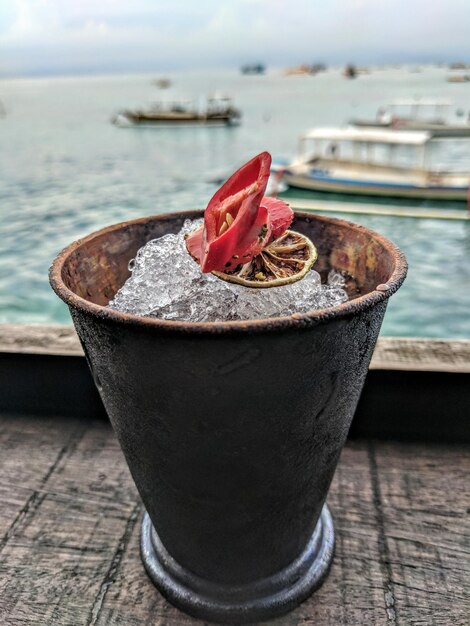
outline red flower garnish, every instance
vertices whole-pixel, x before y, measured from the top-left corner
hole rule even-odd
[[[210,201],[204,213],[204,226],[193,233],[186,240],[187,251],[200,263],[202,272],[227,271],[248,262],[262,251],[269,243],[286,231],[293,219],[293,212],[287,204],[280,200],[264,196],[270,173],[271,157],[268,152],[263,152],[251,160],[234,173],[215,194]]]

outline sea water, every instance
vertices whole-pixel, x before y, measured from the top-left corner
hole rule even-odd
[[[71,323],[68,307],[55,296],[48,283],[48,269],[57,252],[73,241],[107,225],[143,216],[204,207],[225,177],[258,152],[268,149],[276,160],[294,158],[299,135],[310,127],[342,125],[352,118],[374,118],[379,107],[392,100],[405,97],[447,98],[453,101],[452,115],[460,108],[467,116],[470,106],[468,96],[469,84],[446,83],[447,68],[427,67],[420,73],[412,73],[406,68],[372,68],[371,74],[346,81],[337,67],[315,76],[284,76],[281,68],[269,68],[265,76],[244,76],[234,70],[169,74],[173,86],[161,92],[152,83],[158,75],[2,79],[0,97],[7,115],[0,118],[0,323]],[[382,328],[384,335],[470,338],[470,221],[418,219],[378,215],[337,215],[377,230],[400,246],[410,263],[407,281],[389,303]],[[232,96],[244,115],[237,128],[118,128],[109,121],[119,109],[145,106],[163,97],[169,100],[205,96],[218,90]],[[470,165],[470,156],[462,156],[468,141],[438,142],[442,160],[436,162],[439,167]]]

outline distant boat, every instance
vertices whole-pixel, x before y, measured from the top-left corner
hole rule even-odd
[[[311,70],[311,66],[307,65],[299,65],[301,66],[297,66],[289,68],[288,68],[284,71],[284,75],[287,76],[293,76],[310,75],[312,74]]]
[[[282,171],[282,180],[290,187],[318,191],[357,195],[444,200],[466,200],[470,183],[470,175],[466,173],[439,171],[426,167],[427,151],[432,136],[428,132],[383,130],[350,128],[316,128],[302,135],[298,158]],[[415,162],[405,164],[397,162],[396,155],[400,147],[415,148]]]
[[[454,83],[461,83],[470,82],[470,75],[468,74],[451,74],[446,77],[447,82]]]
[[[153,84],[160,89],[165,89],[170,87],[172,83],[170,79],[166,78],[161,78],[153,81]]]
[[[364,128],[379,128],[383,129],[428,131],[435,137],[461,137],[470,136],[470,124],[463,124],[447,123],[446,118],[446,112],[453,104],[451,100],[435,99],[403,99],[393,101],[378,110],[376,119],[352,119],[349,123],[354,126]]]
[[[345,68],[343,72],[343,77],[351,79],[356,78],[357,74],[357,70],[355,66],[351,64],[348,64]]]
[[[470,65],[466,63],[462,62],[455,62],[450,64],[449,65],[449,69],[454,70],[461,70],[470,69]]]
[[[261,75],[265,73],[266,69],[265,65],[261,63],[257,63],[253,64],[246,64],[242,66],[241,66],[240,70],[242,74],[249,75]]]
[[[312,64],[304,64],[286,69],[283,74],[287,76],[300,75],[315,75],[321,72],[326,71],[327,67],[324,63],[316,63]]]
[[[118,126],[141,125],[181,126],[190,125],[229,126],[239,124],[241,117],[241,112],[232,105],[232,99],[225,97],[212,97],[207,99],[207,105],[201,109],[192,102],[157,103],[147,109],[122,111],[112,118],[112,122]]]

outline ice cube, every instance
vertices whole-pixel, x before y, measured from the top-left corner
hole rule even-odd
[[[199,266],[186,251],[184,234],[193,231],[202,224],[201,220],[186,220],[179,234],[168,234],[149,242],[138,251],[135,259],[129,262],[129,269],[132,274],[110,303],[109,307],[122,312],[165,319],[197,322],[242,320],[289,315],[296,312],[303,313],[316,309],[334,306],[347,300],[347,294],[343,288],[345,281],[341,274],[332,270],[328,277],[328,284],[322,286],[320,276],[315,270],[311,270],[303,279],[290,285],[266,289],[254,289],[226,282],[210,274],[202,274]]]

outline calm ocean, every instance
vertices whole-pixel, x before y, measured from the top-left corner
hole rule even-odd
[[[405,69],[381,69],[351,81],[343,79],[338,69],[313,77],[286,77],[274,70],[265,76],[243,76],[234,71],[170,75],[174,86],[161,92],[151,82],[156,76],[125,76],[0,80],[0,99],[7,113],[0,123],[0,322],[51,323],[71,323],[67,309],[50,290],[47,277],[49,265],[59,250],[73,240],[108,224],[156,213],[204,206],[217,187],[211,180],[228,173],[260,150],[269,150],[276,159],[288,159],[295,154],[298,134],[315,125],[339,125],[352,117],[374,117],[379,106],[398,97],[449,98],[468,115],[470,107],[470,83],[454,84],[445,83],[446,69],[426,68],[419,74]],[[470,338],[470,222],[384,217],[356,216],[352,219],[380,231],[402,247],[410,263],[410,275],[401,291],[391,300],[382,331],[384,335]],[[243,115],[243,124],[236,128],[118,128],[109,123],[111,117],[118,109],[143,106],[159,99],[193,99],[216,91],[233,96]],[[470,152],[460,141],[436,157],[443,164],[470,165]]]

